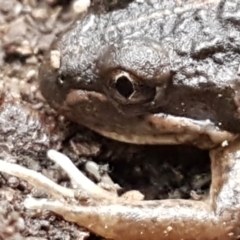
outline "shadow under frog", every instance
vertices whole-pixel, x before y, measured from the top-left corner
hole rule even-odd
[[[240,131],[239,102],[240,24],[240,3],[236,0],[205,0],[183,1],[171,0],[151,1],[135,1],[126,8],[102,15],[88,14],[79,21],[54,44],[51,52],[45,59],[40,69],[39,75],[41,92],[51,106],[73,121],[86,126],[107,137],[121,141],[139,144],[187,144],[210,150],[212,181],[209,196],[205,201],[186,200],[130,201],[105,193],[89,193],[90,199],[85,203],[69,203],[63,199],[53,203],[49,201],[34,206],[49,209],[61,215],[67,220],[72,221],[108,239],[144,240],[171,239],[238,239],[240,235],[240,141],[238,135]],[[74,197],[68,188],[65,195]]]

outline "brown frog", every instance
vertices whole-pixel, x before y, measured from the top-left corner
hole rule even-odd
[[[212,182],[208,199],[200,201],[188,200],[160,200],[156,201],[126,200],[95,187],[90,181],[82,182],[77,179],[84,177],[65,159],[69,165],[65,169],[83,191],[88,192],[84,199],[77,190],[63,188],[28,170],[22,176],[34,184],[48,188],[55,201],[27,201],[25,206],[52,210],[61,215],[67,220],[75,222],[108,239],[142,240],[173,239],[238,239],[240,235],[240,142],[238,135],[240,131],[239,104],[240,22],[240,3],[236,0],[164,0],[160,1],[151,0],[147,1],[134,1],[127,8],[102,15],[88,14],[80,20],[54,44],[51,52],[42,65],[39,74],[41,91],[49,104],[71,120],[86,126],[105,136],[121,141],[139,144],[187,144],[210,150]],[[14,170],[16,166],[12,166],[8,172],[17,175],[20,170]],[[7,165],[1,162],[2,167]]]

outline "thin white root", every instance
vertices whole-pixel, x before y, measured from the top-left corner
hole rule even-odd
[[[4,172],[11,175],[18,177],[26,181],[35,187],[37,187],[43,189],[50,195],[54,198],[56,199],[60,199],[64,197],[74,197],[74,190],[63,187],[57,184],[46,177],[40,173],[37,172],[33,170],[28,169],[17,164],[6,162],[2,160],[0,160],[0,172]]]
[[[54,212],[63,216],[64,217],[66,213],[67,214],[71,212],[71,210],[75,211],[76,206],[74,205],[69,205],[68,203],[57,200],[39,199],[38,199],[31,197],[29,197],[25,199],[23,203],[25,208],[29,209],[34,210],[36,209],[41,211],[44,210],[48,210]]]
[[[34,210],[34,209],[42,211],[43,210],[48,210],[60,215],[65,219],[67,220],[71,216],[75,216],[83,210],[86,206],[69,205],[69,204],[63,201],[63,202],[56,200],[40,199],[36,199],[31,197],[24,199],[24,207],[28,209]],[[72,218],[70,221],[73,220]]]
[[[57,214],[62,216],[65,220],[73,222],[77,222],[76,221],[78,217],[86,206],[69,205],[68,203],[59,201],[58,200],[38,199],[36,199],[31,197],[24,200],[24,207],[31,210],[36,210],[40,211],[45,210],[51,211]]]
[[[74,182],[77,186],[77,188],[84,190],[89,194],[95,197],[99,198],[111,198],[116,196],[116,195],[101,188],[83,174],[72,162],[67,156],[53,149],[48,151],[47,156],[53,161],[59,165],[68,175],[72,182]]]
[[[44,199],[37,199],[30,197],[28,198],[26,198],[23,203],[24,203],[24,207],[28,209],[35,209],[42,210],[44,209],[45,211],[44,205],[50,200]]]

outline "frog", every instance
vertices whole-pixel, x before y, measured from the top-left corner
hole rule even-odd
[[[211,161],[212,180],[209,195],[206,199],[197,200],[185,199],[148,200],[138,199],[127,199],[98,187],[81,173],[68,158],[53,150],[47,156],[63,167],[77,187],[72,189],[60,186],[38,173],[0,160],[1,170],[25,179],[35,186],[40,186],[48,191],[53,199],[26,199],[25,207],[54,211],[68,221],[74,222],[90,231],[107,239],[121,240],[194,239],[198,240],[223,239],[238,239],[240,235],[240,177],[240,120],[239,116],[240,36],[240,3],[236,0],[153,0],[143,1],[135,0],[125,8],[102,14],[87,13],[66,32],[57,38],[39,69],[39,81],[40,91],[51,107],[72,121],[85,126],[108,138],[133,144],[188,145],[208,150]]]

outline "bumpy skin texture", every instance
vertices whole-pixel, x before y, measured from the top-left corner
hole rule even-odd
[[[63,115],[102,134],[119,140],[137,143],[190,144],[210,149],[225,140],[231,141],[236,137],[229,132],[238,134],[240,130],[239,111],[239,89],[240,35],[240,3],[236,0],[215,1],[207,0],[186,1],[170,0],[156,1],[150,0],[143,3],[134,2],[125,9],[102,15],[87,15],[73,26],[74,27],[53,45],[53,52],[47,57],[40,70],[40,86],[42,93],[49,103]],[[229,147],[220,147],[210,152],[212,164],[212,184],[208,201],[173,200],[146,202],[118,202],[114,200],[101,203],[96,202],[90,206],[65,206],[54,211],[102,236],[113,239],[139,240],[176,239],[237,239],[240,233],[240,193],[239,189],[240,161],[240,139],[231,143]],[[53,65],[53,55],[60,57]]]
[[[1,155],[8,154],[16,155],[25,154],[29,156],[39,156],[44,153],[51,147],[57,146],[52,139],[52,136],[54,133],[51,126],[47,125],[44,121],[44,115],[30,108],[26,103],[22,102],[17,98],[12,97],[11,94],[5,95],[1,94],[0,101],[0,135]]]
[[[89,15],[75,24],[73,28],[58,41],[53,49],[58,49],[60,53],[60,69],[51,68],[47,58],[40,71],[40,87],[45,98],[62,113],[71,119],[89,127],[107,136],[114,131],[115,136],[109,136],[116,139],[125,136],[128,142],[144,143],[143,140],[135,140],[137,136],[157,138],[172,134],[176,136],[176,129],[170,131],[171,127],[159,124],[160,120],[156,119],[162,114],[166,114],[200,120],[210,119],[215,126],[234,132],[240,132],[238,105],[238,84],[239,80],[238,71],[240,59],[239,50],[240,39],[239,34],[238,14],[239,4],[235,1],[223,1],[217,5],[217,1],[207,4],[211,0],[180,3],[168,0],[150,4],[157,1],[146,1],[142,4],[133,3],[126,9],[99,16]],[[132,76],[134,86],[133,97],[124,99],[117,91],[114,80],[118,70],[126,72]],[[194,142],[190,137],[179,142]],[[203,136],[197,132],[197,136]],[[158,143],[157,139],[152,143]]]

